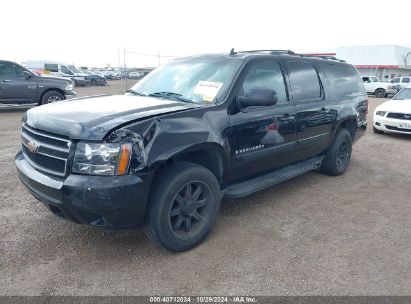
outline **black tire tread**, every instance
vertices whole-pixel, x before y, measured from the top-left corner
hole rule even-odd
[[[147,212],[144,229],[147,236],[152,243],[161,248],[172,251],[182,251],[190,249],[202,242],[207,237],[208,233],[196,241],[193,245],[188,248],[180,246],[171,246],[164,241],[159,234],[159,231],[154,227],[162,206],[162,202],[168,189],[172,187],[172,184],[176,182],[186,174],[198,174],[206,177],[212,184],[211,186],[212,190],[219,192],[214,194],[217,199],[217,214],[220,203],[220,199],[219,186],[216,177],[206,168],[197,164],[186,162],[181,162],[169,166],[165,168],[155,177],[156,179],[150,193],[149,205],[147,207]],[[212,227],[216,220],[217,216],[216,216],[210,226]]]
[[[349,143],[351,147],[350,149],[352,150],[352,140],[351,135],[348,130],[344,128],[340,128],[337,132],[333,142],[331,146],[327,152],[324,160],[322,166],[322,171],[327,174],[333,176],[335,176],[343,174],[346,168],[345,168],[341,173],[336,166],[335,160],[335,156],[338,148],[339,143],[342,137],[347,136],[349,139]],[[351,157],[351,151],[350,153],[350,157]],[[347,161],[349,162],[350,159]]]
[[[50,96],[51,95],[55,94],[60,96],[61,100],[64,100],[65,98],[65,96],[61,93],[55,90],[52,90],[45,92],[41,99],[39,103],[39,105],[42,105],[47,104],[47,100]]]

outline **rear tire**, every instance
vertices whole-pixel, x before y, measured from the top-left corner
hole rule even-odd
[[[350,161],[352,150],[352,139],[350,134],[347,129],[341,128],[337,133],[334,139],[333,143],[327,153],[322,166],[322,171],[327,174],[334,176],[340,175],[344,173],[348,167]]]
[[[43,96],[39,105],[42,105],[55,102],[60,101],[65,99],[65,96],[59,92],[57,91],[47,91]]]
[[[207,169],[199,165],[191,163],[177,163],[165,169],[159,175],[151,191],[150,199],[146,217],[145,228],[146,234],[151,241],[158,246],[171,251],[184,251],[195,247],[205,239],[211,230],[216,221],[219,212],[220,202],[220,189],[216,177]]]
[[[386,92],[385,90],[380,88],[381,89],[377,89],[375,92],[375,96],[378,98],[384,98],[386,96]]]

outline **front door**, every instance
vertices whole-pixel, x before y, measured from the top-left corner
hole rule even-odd
[[[295,109],[289,100],[284,77],[282,65],[276,61],[264,61],[250,64],[240,81],[241,82],[237,89],[236,100],[241,96],[248,96],[258,89],[271,90],[275,93],[276,104],[268,106],[251,106],[244,108],[237,104],[238,111],[235,111],[230,117],[230,131],[229,142],[231,149],[232,169],[232,179],[240,179],[244,177],[266,172],[285,165],[292,161],[295,142],[295,131],[296,125],[295,114]],[[258,104],[258,95],[256,101]]]
[[[18,65],[11,62],[0,61],[0,103],[35,103],[37,96],[37,82],[36,75],[28,78],[25,74],[25,69],[24,69]]]

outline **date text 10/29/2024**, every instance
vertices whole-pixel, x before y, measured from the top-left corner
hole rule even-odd
[[[192,303],[190,302],[197,303],[257,303],[257,299],[255,297],[241,296],[232,296],[228,297],[224,296],[194,296],[196,297],[188,296],[154,296],[150,298],[150,303]]]

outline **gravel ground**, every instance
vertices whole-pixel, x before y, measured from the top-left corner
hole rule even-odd
[[[0,171],[3,177],[0,181],[0,294],[13,295],[197,295],[240,294],[263,295],[410,295],[411,287],[411,160],[411,137],[392,135],[375,135],[369,127],[366,135],[355,145],[350,167],[342,177],[330,177],[314,171],[243,199],[223,201],[220,217],[214,230],[204,243],[189,252],[176,254],[163,251],[153,246],[146,238],[143,231],[122,231],[111,233],[67,222],[54,216],[29,194],[18,180],[13,159],[20,146],[19,131],[20,119],[24,111],[0,111]],[[119,81],[103,88],[79,88],[79,95],[85,95],[119,91]],[[370,112],[384,100],[370,97]]]

